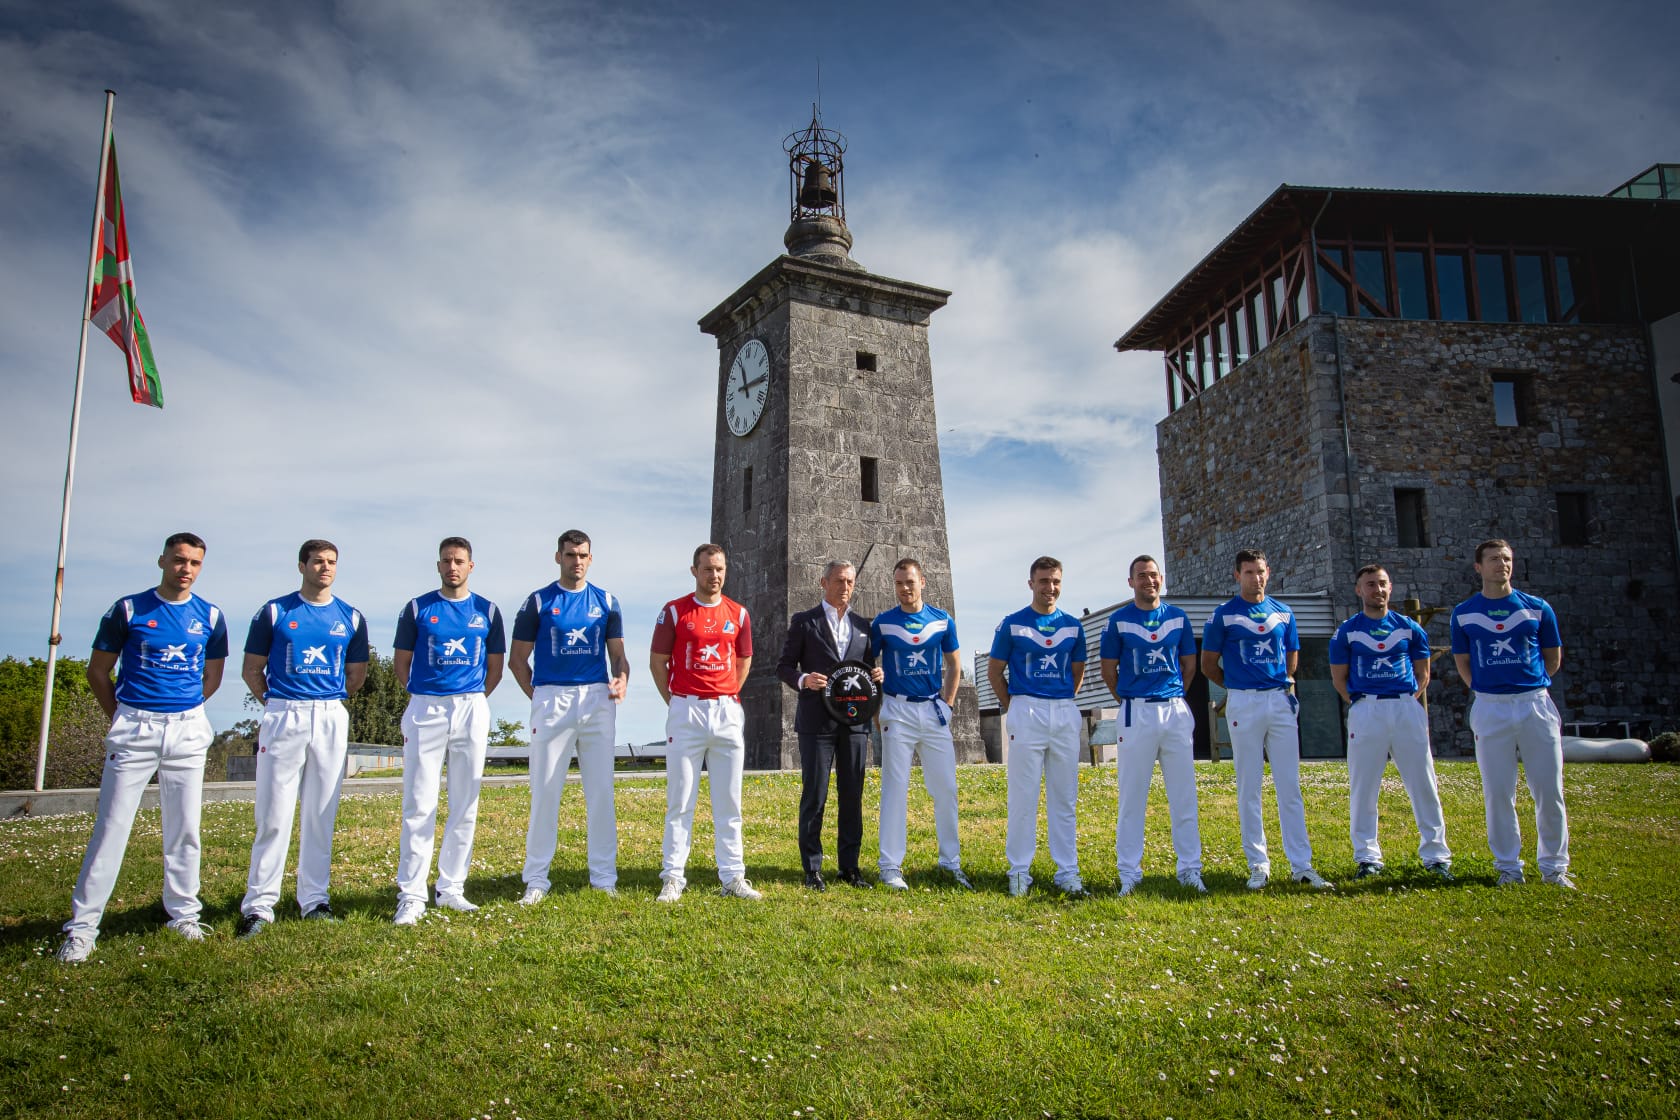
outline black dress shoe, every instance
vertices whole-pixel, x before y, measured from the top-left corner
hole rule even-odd
[[[827,885],[820,871],[810,870],[805,873],[804,880],[804,886],[814,891],[821,892],[826,890]]]
[[[855,869],[840,872],[839,878],[842,882],[855,888],[864,889],[869,889],[872,885],[865,880],[859,871]]]

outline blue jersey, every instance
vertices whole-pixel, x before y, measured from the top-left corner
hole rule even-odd
[[[1217,608],[1204,626],[1202,652],[1221,654],[1226,688],[1241,690],[1272,690],[1288,688],[1290,681],[1286,654],[1300,649],[1295,619],[1289,607],[1268,595],[1258,603],[1250,603],[1239,595]]]
[[[1069,699],[1075,694],[1072,666],[1086,661],[1086,643],[1080,620],[1061,610],[1042,615],[1029,606],[1006,617],[997,627],[990,652],[990,658],[1008,663],[1008,686],[1010,695],[1025,695],[1048,699]]]
[[[369,661],[369,641],[366,623],[361,613],[337,598],[318,606],[305,601],[298,591],[268,602],[253,616],[244,653],[265,657],[268,694],[270,699],[314,701],[347,699],[345,664]]]
[[[954,621],[948,613],[926,604],[913,614],[897,606],[878,615],[870,625],[871,647],[878,653],[883,671],[882,691],[891,695],[925,699],[940,695],[942,690],[944,654],[958,652],[959,646]]]
[[[1166,699],[1185,696],[1180,657],[1196,657],[1195,637],[1188,617],[1182,609],[1163,603],[1148,612],[1133,602],[1118,608],[1111,614],[1100,640],[1100,658],[1117,662],[1116,696],[1122,699]]]
[[[514,640],[534,643],[534,686],[605,683],[610,680],[606,641],[623,638],[622,612],[618,600],[609,593],[587,582],[579,591],[566,591],[557,581],[527,597],[517,614],[513,631]]]
[[[436,590],[410,601],[399,616],[393,649],[414,651],[407,689],[413,695],[450,696],[484,691],[488,655],[506,654],[505,635],[501,613],[493,602],[474,593],[454,601]]]
[[[1413,661],[1428,661],[1431,655],[1427,634],[1416,622],[1392,610],[1381,619],[1372,619],[1362,611],[1341,624],[1332,638],[1329,647],[1329,664],[1349,666],[1347,687],[1351,697],[1414,694],[1418,689],[1412,666]]]
[[[93,646],[94,650],[120,655],[116,694],[121,703],[148,711],[168,713],[188,710],[203,704],[203,672],[206,661],[224,660],[229,652],[225,619],[217,607],[193,595],[180,604],[162,601],[152,589],[116,602],[102,618]]]
[[[1480,593],[1455,607],[1451,619],[1451,652],[1469,655],[1472,690],[1493,694],[1511,694],[1546,688],[1552,684],[1540,651],[1561,646],[1555,612],[1545,600],[1515,590],[1506,598],[1490,599]]]

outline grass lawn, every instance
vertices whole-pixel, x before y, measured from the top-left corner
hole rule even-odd
[[[219,937],[192,945],[161,928],[158,813],[141,814],[94,959],[73,969],[51,959],[92,820],[88,815],[0,822],[0,1116],[786,1117],[1417,1116],[1680,1116],[1680,766],[1571,766],[1565,772],[1578,894],[1540,885],[1532,863],[1532,807],[1521,794],[1531,885],[1496,889],[1473,763],[1439,766],[1458,884],[1438,884],[1417,866],[1412,818],[1392,768],[1382,796],[1388,874],[1356,885],[1348,843],[1345,768],[1330,763],[1302,768],[1319,869],[1342,885],[1332,894],[1277,883],[1259,895],[1245,891],[1230,764],[1197,766],[1209,898],[1192,899],[1176,885],[1160,779],[1152,795],[1143,889],[1130,899],[1114,898],[1114,768],[1084,768],[1080,788],[1081,866],[1097,897],[1076,903],[1043,889],[1051,873],[1042,843],[1033,893],[1018,901],[1003,894],[1004,772],[985,767],[960,772],[964,856],[979,892],[953,891],[934,873],[931,807],[917,784],[911,794],[910,892],[801,889],[795,839],[798,775],[750,776],[745,788],[747,858],[762,904],[716,898],[707,795],[702,791],[689,893],[677,906],[655,905],[664,794],[657,781],[619,785],[621,897],[585,891],[582,796],[566,792],[553,895],[533,909],[516,905],[529,793],[520,786],[485,791],[469,896],[484,905],[475,915],[432,913],[415,929],[392,928],[399,796],[345,798],[338,823],[333,902],[344,923],[301,923],[288,893],[278,923],[249,943],[231,938],[252,834],[250,804],[205,806],[204,900]],[[871,865],[878,775],[871,773],[864,862]]]

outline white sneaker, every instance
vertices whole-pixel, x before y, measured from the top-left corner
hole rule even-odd
[[[56,954],[56,958],[60,963],[73,964],[85,962],[93,951],[96,939],[79,933],[67,935]]]
[[[209,931],[194,918],[171,919],[165,926],[172,930],[185,940],[192,942],[202,941],[206,939]]]
[[[591,889],[611,898],[618,898],[618,892],[615,884],[603,887],[591,887]]]
[[[1292,878],[1294,882],[1312,887],[1316,889],[1333,889],[1333,884],[1323,878],[1315,869],[1309,867],[1293,874]]]
[[[1067,876],[1056,879],[1053,884],[1066,896],[1072,898],[1088,898],[1088,892],[1080,876],[1075,873]]]
[[[423,901],[415,899],[408,899],[400,902],[392,923],[397,926],[416,926],[425,913],[426,906]]]
[[[1133,894],[1139,884],[1138,880],[1125,879],[1121,878],[1117,892],[1120,897],[1125,897]]]
[[[948,869],[948,873],[956,885],[962,889],[972,891],[974,888],[972,883],[963,871],[959,868],[955,869]]]
[[[1008,894],[1012,897],[1023,897],[1028,893],[1028,889],[1032,881],[1031,875],[1027,873],[1010,873],[1008,877]]]
[[[738,876],[721,885],[719,889],[719,894],[724,897],[730,897],[753,901],[761,900],[763,896],[761,892],[757,891],[745,877]]]
[[[909,886],[899,871],[890,871],[881,873],[880,883],[883,887],[895,891],[909,891]]]
[[[1525,884],[1526,880],[1521,868],[1500,871],[1497,885],[1501,887]]]
[[[542,887],[532,886],[527,888],[518,903],[523,906],[531,906],[541,902],[546,896],[547,891]]]
[[[469,901],[462,894],[453,893],[436,895],[435,905],[439,908],[465,913],[476,912],[480,908]]]
[[[1263,890],[1269,882],[1269,869],[1264,867],[1256,867],[1251,869],[1251,874],[1247,882],[1247,889],[1254,891]]]
[[[683,880],[672,878],[666,878],[655,901],[662,903],[674,903],[680,900],[684,892],[685,884]]]
[[[1551,873],[1543,873],[1542,878],[1545,883],[1559,887],[1566,890],[1573,891],[1578,889],[1576,884],[1565,870]]]
[[[1180,884],[1201,895],[1207,895],[1209,891],[1198,871],[1186,871],[1178,876]]]

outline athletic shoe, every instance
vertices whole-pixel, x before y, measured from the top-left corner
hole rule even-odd
[[[397,926],[416,926],[424,914],[426,907],[424,902],[416,899],[410,899],[400,902],[392,923]]]
[[[56,953],[56,958],[60,963],[75,964],[85,962],[93,951],[96,939],[79,933],[67,935]]]
[[[1505,870],[1499,872],[1498,883],[1500,887],[1520,885],[1524,885],[1526,881],[1524,874],[1521,868]]]
[[[1028,893],[1028,889],[1032,881],[1032,877],[1027,873],[1010,873],[1008,877],[1008,894],[1012,897],[1023,897]]]
[[[750,882],[742,876],[738,876],[719,886],[719,894],[724,897],[729,897],[752,901],[757,901],[763,898],[762,893],[753,888]]]
[[[1262,867],[1251,868],[1251,874],[1247,881],[1247,890],[1256,891],[1264,889],[1269,881],[1269,869]]]
[[[671,878],[664,879],[663,885],[656,899],[659,903],[674,903],[680,900],[684,891],[685,884],[682,880]]]
[[[469,901],[461,893],[450,893],[448,894],[437,894],[435,901],[435,907],[465,913],[476,912],[480,908]]]
[[[543,900],[546,896],[547,891],[543,888],[535,886],[527,887],[518,904],[525,906],[535,905]]]
[[[1360,862],[1355,877],[1357,881],[1381,875],[1384,870],[1384,866],[1377,862]]]
[[[1121,878],[1116,893],[1121,897],[1132,895],[1138,886],[1140,881]]]
[[[1306,885],[1320,890],[1333,889],[1333,884],[1326,880],[1314,869],[1309,867],[1291,875],[1295,883]]]
[[[193,942],[202,941],[207,938],[209,931],[194,918],[171,919],[165,926],[174,931],[185,940]]]
[[[1185,871],[1178,876],[1179,883],[1199,895],[1205,895],[1209,893],[1199,871]]]
[[[966,875],[960,868],[946,870],[955,884],[962,889],[972,891],[974,888],[972,883]]]
[[[1578,890],[1577,886],[1566,871],[1559,871],[1551,873],[1543,873],[1542,879],[1545,883],[1559,887],[1566,890],[1573,891]]]
[[[335,922],[339,920],[337,916],[332,910],[328,902],[321,902],[302,916],[304,920]]]
[[[1445,882],[1455,882],[1456,878],[1451,871],[1449,865],[1445,862],[1433,862],[1425,865],[1425,870],[1433,874]]]
[[[236,925],[236,936],[243,939],[255,936],[268,927],[271,921],[256,914],[243,914]]]
[[[1075,874],[1064,879],[1056,881],[1055,885],[1067,898],[1088,898],[1089,894],[1081,878]]]
[[[615,884],[603,887],[592,887],[590,888],[610,898],[614,898],[618,897],[618,892]]]
[[[909,891],[908,885],[900,872],[892,871],[882,873],[880,880],[882,886],[892,891]]]

